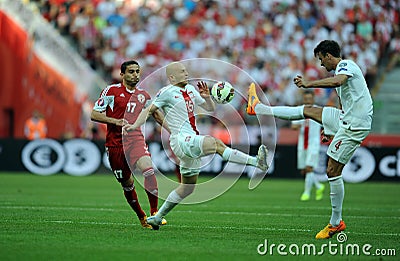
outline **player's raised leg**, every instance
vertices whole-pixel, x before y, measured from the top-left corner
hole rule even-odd
[[[257,95],[255,85],[254,83],[251,83],[248,90],[248,100],[247,113],[250,115],[270,115],[279,118],[287,120],[295,120],[304,119],[303,110],[304,106],[296,106],[292,107],[286,106],[268,106],[261,103]]]
[[[257,95],[255,85],[254,83],[251,83],[248,90],[248,101],[247,110],[246,110],[249,115],[261,115],[274,116],[274,117],[286,120],[298,120],[308,118],[312,119],[322,124],[322,112],[324,108],[310,105],[290,106],[269,106],[261,103]]]
[[[247,154],[236,149],[233,149],[227,146],[220,140],[216,138],[209,136],[205,136],[203,143],[203,151],[204,155],[207,155],[217,153],[226,161],[237,163],[245,165],[251,165],[256,167],[264,171],[267,171],[269,167],[267,162],[268,150],[265,145],[260,145],[257,156],[251,156]]]

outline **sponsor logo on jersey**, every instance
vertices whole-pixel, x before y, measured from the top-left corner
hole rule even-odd
[[[118,96],[123,97],[124,97],[126,96],[122,93]]]
[[[97,102],[97,103],[99,106],[103,106],[104,104],[104,99],[103,98],[99,98]]]
[[[341,68],[337,71],[339,72],[344,71],[349,71],[345,68]]]

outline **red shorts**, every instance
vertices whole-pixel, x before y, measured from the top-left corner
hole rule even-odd
[[[124,144],[124,147],[108,147],[106,148],[111,168],[116,178],[119,182],[128,180],[131,176],[134,169],[137,161],[142,157],[151,155],[148,150],[147,144],[143,140],[141,143],[140,139],[138,142],[130,144]]]

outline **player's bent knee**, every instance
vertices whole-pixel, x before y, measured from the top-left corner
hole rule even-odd
[[[333,167],[329,166],[328,166],[326,171],[328,178],[330,178],[334,177],[335,174],[334,169]]]
[[[203,153],[206,155],[211,154],[216,152],[218,147],[218,139],[215,138],[211,136],[207,136],[204,138],[203,145]]]
[[[193,193],[195,188],[195,184],[180,184],[181,188],[181,192],[180,196],[183,198],[184,198],[188,196]]]
[[[333,165],[333,166],[328,164],[327,171],[326,170],[328,178],[331,178],[340,176],[342,173],[341,174],[341,169],[337,166]]]

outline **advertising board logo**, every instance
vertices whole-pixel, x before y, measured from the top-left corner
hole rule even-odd
[[[62,146],[58,141],[50,139],[38,139],[30,142],[22,149],[22,161],[24,166],[31,172],[40,175],[49,175],[57,173],[61,171],[74,176],[84,176],[89,175],[97,170],[101,163],[102,159],[100,151],[95,144],[88,140],[84,139],[74,139],[66,141]]]
[[[42,139],[38,140],[34,140],[30,142],[23,148],[22,153],[22,161],[24,165],[27,169],[33,173],[40,175],[50,175],[55,173],[59,171],[63,166],[65,162],[65,153],[63,148],[61,144],[54,140],[48,139]]]

